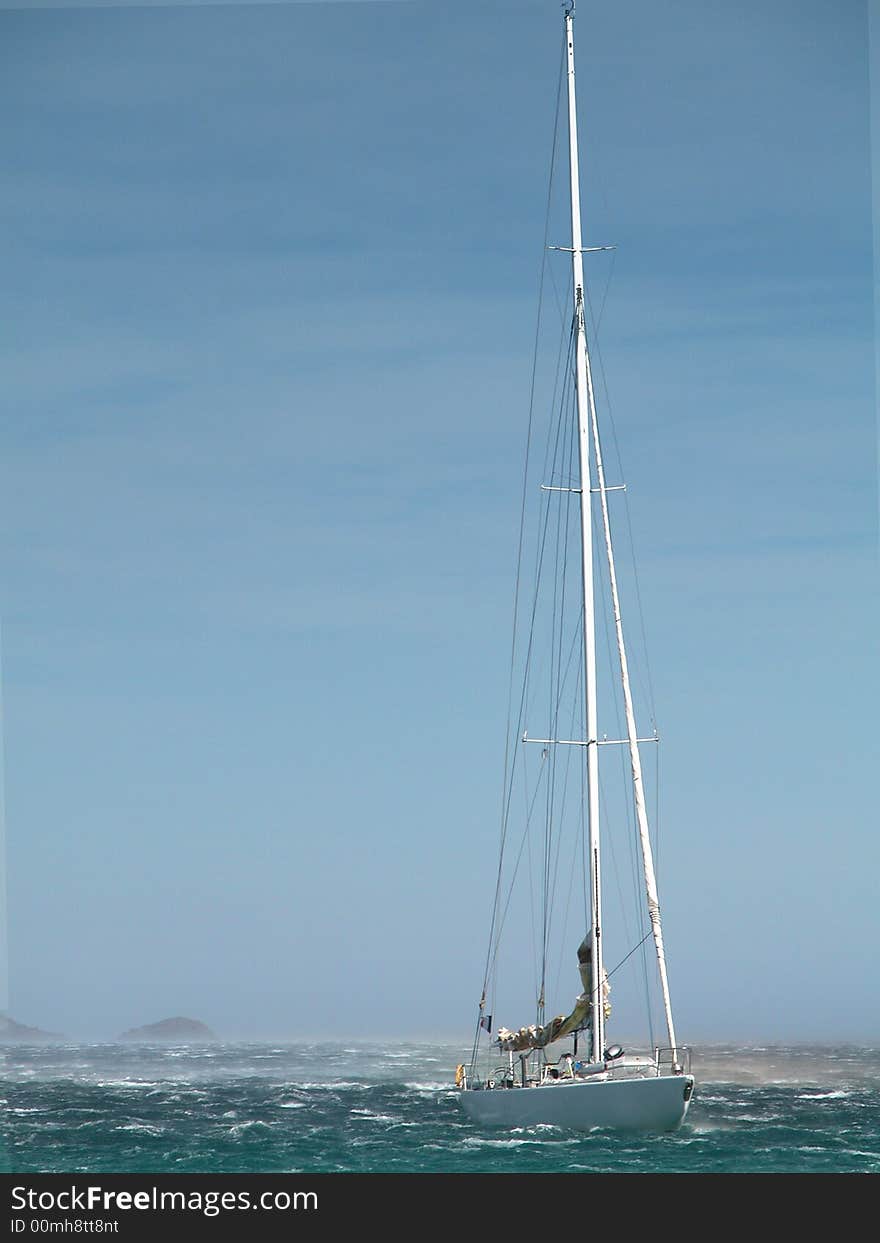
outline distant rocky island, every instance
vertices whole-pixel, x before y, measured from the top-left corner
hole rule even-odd
[[[217,1040],[216,1036],[204,1023],[190,1018],[178,1016],[162,1020],[158,1022],[131,1029],[121,1034],[120,1041],[143,1042],[201,1042]]]
[[[0,1043],[42,1043],[62,1040],[63,1036],[58,1033],[48,1032],[38,1028],[19,1023],[7,1015],[0,1015]]]

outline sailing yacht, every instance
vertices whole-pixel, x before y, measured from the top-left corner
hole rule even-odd
[[[658,735],[639,737],[622,620],[621,593],[612,535],[610,494],[623,488],[606,482],[591,358],[596,336],[584,276],[584,256],[610,247],[585,247],[582,241],[574,51],[574,2],[565,11],[562,68],[567,80],[571,245],[547,248],[571,253],[571,316],[564,328],[568,352],[558,372],[570,387],[571,400],[559,399],[559,418],[543,461],[551,476],[541,484],[542,526],[537,543],[535,587],[514,742],[506,763],[502,840],[485,973],[470,1063],[458,1066],[456,1084],[465,1113],[477,1124],[512,1128],[545,1124],[582,1130],[601,1128],[669,1131],[684,1121],[694,1090],[689,1049],[679,1045],[674,1025],[642,763],[642,745],[658,743]],[[606,922],[601,861],[600,793],[605,798],[600,771],[600,747],[625,755],[626,817],[636,872],[637,925],[620,944],[621,966],[642,950],[648,991],[647,944],[652,942],[656,967],[653,989],[665,1032],[643,1052],[631,1052],[609,1041],[610,975],[606,965]],[[506,875],[522,873],[529,858],[544,878],[537,899],[530,889],[530,920],[538,934],[536,1022],[513,1029],[493,1027],[502,930],[513,921]],[[570,1013],[546,1019],[546,997],[553,984],[551,932],[560,928],[551,904],[565,888],[566,857],[584,892],[583,924],[568,944],[571,962],[575,943],[581,990]],[[539,765],[524,803],[525,828],[518,851],[511,848],[513,769],[531,743]],[[604,620],[618,723],[616,738],[600,733],[599,712],[609,693],[600,689],[597,667],[597,616]],[[538,669],[537,593],[550,580],[553,613],[542,632],[552,649],[547,664]],[[538,683],[548,688],[548,737],[534,738],[521,725],[535,702]],[[575,825],[570,855],[560,827],[564,805]],[[544,817],[538,842],[532,839],[530,821],[539,806]],[[573,601],[574,625],[566,622],[562,605]],[[529,957],[521,947],[513,962],[523,969]],[[551,546],[558,556],[554,573],[548,572]]]

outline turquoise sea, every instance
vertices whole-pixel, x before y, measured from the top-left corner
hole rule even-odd
[[[508,1134],[481,1130],[464,1118],[451,1083],[464,1046],[429,1042],[386,1044],[355,1041],[347,1044],[213,1044],[201,1046],[137,1046],[117,1044],[76,1044],[8,1047],[4,1052],[3,1167],[6,1172],[573,1172],[880,1172],[880,1049],[856,1047],[713,1047],[693,1050],[697,1090],[686,1124],[672,1135],[577,1134],[543,1126]]]

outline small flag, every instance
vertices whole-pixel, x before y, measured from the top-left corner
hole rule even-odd
[[[478,1025],[489,1033],[491,1033],[492,1027],[492,1015],[481,1015]]]

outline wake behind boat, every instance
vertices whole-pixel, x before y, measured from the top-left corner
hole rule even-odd
[[[585,247],[582,242],[572,4],[565,13],[564,63],[567,80],[571,245],[548,248],[570,252],[572,313],[560,343],[557,392],[545,454],[533,597],[524,659],[514,742],[506,761],[501,847],[484,981],[471,1060],[455,1074],[461,1102],[471,1120],[484,1125],[518,1127],[546,1124],[585,1130],[595,1127],[668,1131],[682,1123],[694,1091],[689,1049],[679,1046],[674,1026],[641,755],[642,744],[657,745],[660,736],[638,736],[612,534],[609,494],[624,489],[606,483],[587,327],[589,296],[584,277],[584,255],[610,247]],[[600,779],[599,747],[623,748],[628,760],[626,805],[613,814],[618,832],[624,824],[642,877],[639,909],[612,926],[622,952],[615,973],[652,942],[666,1044],[651,1039],[652,1052],[632,1053],[608,1041],[610,977],[605,965],[605,915],[599,829],[608,825],[604,770]],[[499,997],[502,933],[520,937],[507,976],[521,973],[531,951],[536,965],[536,1022],[513,1030],[492,1027]],[[577,958],[581,990],[570,1013],[546,1020],[546,997],[553,983],[555,936],[567,945],[574,877],[583,887],[583,920]],[[605,620],[609,652],[616,648],[616,690],[602,689],[601,705],[618,723],[611,737],[599,732],[600,691],[596,644],[597,614]],[[525,793],[522,837],[514,841],[513,791],[519,776]],[[513,890],[525,872],[538,874],[518,915]],[[531,713],[548,722],[546,737],[532,738],[524,727]],[[536,750],[538,767],[528,775],[520,753]],[[519,601],[524,541],[521,532],[517,595]],[[537,655],[542,639],[550,650],[543,664]],[[532,946],[526,947],[525,925],[533,927]],[[599,536],[594,557],[594,522]]]

